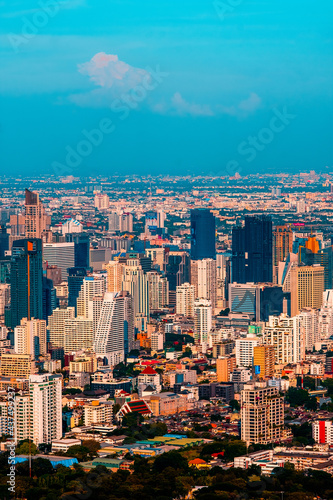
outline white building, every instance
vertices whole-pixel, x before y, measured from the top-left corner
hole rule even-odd
[[[108,195],[101,193],[96,193],[94,200],[94,206],[99,210],[107,210],[109,207],[109,199]]]
[[[119,216],[119,228],[120,232],[133,232],[133,215],[130,213],[125,213],[125,212]]]
[[[75,319],[75,307],[68,307],[70,308],[62,309],[58,308],[54,310],[52,314],[49,318],[48,326],[49,336],[49,340],[54,347],[64,347],[65,343],[65,321],[69,319]]]
[[[64,331],[64,346],[65,352],[78,351],[83,349],[86,350],[92,350],[93,346],[93,322],[92,320],[80,317],[65,320]]]
[[[80,222],[75,219],[71,218],[64,222],[61,227],[62,233],[64,235],[70,233],[81,233],[83,230],[83,226]]]
[[[138,259],[128,259],[127,264],[124,268],[122,283],[122,290],[128,292],[133,297],[134,317],[136,318],[142,316],[149,318],[149,292],[148,279],[143,270]]]
[[[95,275],[93,276],[88,276],[84,278],[79,295],[77,299],[77,315],[89,319],[94,320],[93,299],[97,297],[103,297],[106,287],[105,276]]]
[[[205,350],[208,344],[208,335],[212,328],[212,306],[210,301],[206,299],[200,299],[194,302],[194,336],[196,343],[202,346],[205,353]]]
[[[235,350],[236,362],[237,366],[252,367],[253,361],[253,350],[254,346],[258,346],[260,343],[260,339],[253,334],[249,334],[244,338],[240,338],[236,339],[235,344]]]
[[[89,426],[93,424],[112,423],[113,415],[113,402],[109,402],[101,403],[98,401],[94,401],[90,404],[84,405],[84,425]]]
[[[45,374],[40,375],[30,375],[29,380],[29,396],[16,396],[16,415],[15,438],[17,442],[23,439],[30,439],[37,445],[44,443],[51,443],[53,440],[62,438],[62,379],[61,375]]]
[[[67,269],[75,266],[75,262],[74,251],[74,242],[68,242],[66,243],[43,243],[43,260],[47,262],[48,266],[58,266],[61,270],[61,275],[64,280],[68,277]]]
[[[151,337],[151,350],[154,351],[159,351],[163,350],[164,344],[164,333],[159,331],[154,331],[156,332],[152,332]]]
[[[203,298],[208,300],[211,302],[213,310],[215,309],[216,305],[216,260],[209,258],[205,259],[199,260],[191,260],[191,284],[195,286],[195,298]]]
[[[125,357],[132,349],[134,341],[134,328],[133,305],[133,298],[125,291],[117,293],[106,293],[103,300],[100,317],[97,328],[96,335],[94,342],[94,349],[96,356],[107,360],[109,365],[115,365],[123,361]]]
[[[328,339],[333,335],[333,290],[328,289],[323,292],[323,303],[318,315],[318,333],[321,340]]]

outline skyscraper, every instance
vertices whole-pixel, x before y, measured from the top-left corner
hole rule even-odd
[[[292,252],[293,242],[293,233],[289,225],[280,225],[276,226],[273,232],[273,265],[277,266],[279,262],[284,262],[288,255],[288,254]]]
[[[149,305],[150,311],[157,311],[162,309],[168,305],[169,301],[169,284],[166,278],[156,271],[151,271],[146,274],[148,280],[149,292]]]
[[[80,267],[88,269],[90,265],[90,238],[88,233],[70,233],[66,235],[66,242],[74,242],[74,267],[80,268]]]
[[[44,261],[46,261],[48,265],[55,265],[61,269],[62,277],[63,279],[67,278],[68,274],[68,268],[74,267],[75,261],[74,242],[69,242],[67,243],[45,243],[43,246],[43,257]]]
[[[210,300],[213,308],[213,311],[216,306],[216,259],[204,259],[200,260],[191,260],[191,284],[195,286],[195,298],[204,298]]]
[[[101,312],[94,343],[94,350],[97,356],[102,358],[106,361],[108,365],[115,365],[123,361],[125,357],[132,349],[134,340],[134,326],[133,303],[133,299],[128,292],[123,291],[118,293],[106,293],[102,305]]]
[[[323,266],[317,264],[312,266],[299,266],[291,268],[290,275],[291,305],[291,316],[297,315],[303,308],[308,307],[316,309],[321,307],[323,298],[324,286],[324,278],[325,270]]]
[[[21,323],[14,330],[14,350],[16,354],[28,354],[34,358],[47,353],[46,332],[46,321],[33,319],[28,321],[27,318],[22,318]]]
[[[191,258],[194,260],[198,260],[208,258],[215,258],[216,254],[215,235],[215,216],[207,209],[195,209],[191,211]]]
[[[315,264],[320,265],[324,267],[324,290],[328,289],[332,289],[333,285],[333,257],[332,246],[330,245],[324,248],[320,248],[320,241],[314,236],[310,236],[306,242],[304,247],[300,245],[299,250],[299,262],[304,265],[311,266]]]
[[[267,387],[266,382],[256,382],[258,383],[247,384],[241,392],[241,439],[249,445],[251,443],[267,444],[273,442],[278,442],[282,436],[284,421],[284,401],[277,388],[273,387]]]
[[[258,283],[272,282],[273,278],[272,253],[272,222],[270,217],[264,216],[245,216],[245,227],[234,227],[232,234],[232,282],[245,283],[249,282]]]
[[[164,268],[165,274],[169,282],[169,301],[170,305],[176,305],[176,288],[186,282],[190,282],[190,258],[188,252],[180,251],[170,251],[165,253],[165,264]]]
[[[177,287],[176,294],[176,313],[188,317],[193,317],[194,315],[195,290],[195,286],[188,283],[184,283]]]
[[[68,268],[68,307],[75,307],[75,312],[77,309],[77,299],[79,295],[84,279],[86,276],[86,268],[82,267],[75,267],[71,268]]]
[[[25,192],[25,234],[26,238],[42,238],[43,233],[45,233],[49,228],[51,221],[51,217],[46,215],[43,205],[39,199],[39,194],[26,189]]]
[[[24,239],[13,242],[11,264],[11,327],[14,328],[19,325],[22,318],[28,318],[43,319],[43,291],[42,250],[42,239]]]
[[[211,302],[206,299],[200,299],[194,302],[194,336],[196,343],[202,346],[204,353],[207,346],[208,340],[208,335],[212,327],[212,309]]]
[[[124,268],[122,283],[122,290],[127,291],[133,298],[134,317],[145,316],[148,320],[149,316],[149,289],[147,275],[144,273],[142,268],[138,259],[128,259],[127,264]]]

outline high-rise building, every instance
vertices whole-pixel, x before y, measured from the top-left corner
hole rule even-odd
[[[53,347],[64,347],[65,343],[65,324],[66,320],[75,318],[75,307],[69,307],[65,309],[60,309],[58,308],[54,310],[52,315],[49,318],[48,326],[49,334],[49,341],[52,343]]]
[[[333,290],[325,290],[323,294],[323,303],[318,315],[318,333],[320,339],[328,339],[332,335],[333,329]]]
[[[100,317],[94,342],[94,351],[97,357],[100,357],[107,362],[108,365],[115,365],[123,361],[125,357],[132,349],[134,340],[134,329],[133,298],[128,292],[123,291],[118,293],[111,293],[107,292],[104,297]]]
[[[270,217],[264,216],[245,216],[245,227],[234,227],[232,234],[232,282],[245,283],[249,282],[256,283],[269,283],[273,281],[272,242],[272,222]]]
[[[133,215],[130,213],[125,213],[125,212],[119,216],[119,231],[122,232],[133,232]]]
[[[184,283],[176,288],[176,313],[188,317],[194,317],[195,288],[195,286],[188,283]]]
[[[68,268],[72,268],[75,267],[75,259],[74,242],[67,243],[44,243],[43,248],[43,260],[46,261],[48,266],[56,266],[61,269],[63,279],[67,279],[68,275]]]
[[[99,210],[107,210],[109,207],[109,198],[107,194],[99,193],[98,192],[95,196],[94,201],[94,206]]]
[[[11,325],[7,325],[13,328],[19,325],[22,318],[28,318],[43,319],[43,290],[42,249],[42,243],[41,239],[26,239],[13,242],[12,252],[10,281],[11,285]]]
[[[138,259],[128,259],[127,264],[124,268],[122,283],[122,290],[128,292],[133,298],[133,302],[134,318],[142,316],[148,319],[149,317],[149,289],[147,276],[143,270]]]
[[[231,378],[231,373],[235,370],[236,366],[236,360],[234,356],[230,356],[228,357],[218,358],[216,361],[216,367],[217,381],[220,382],[230,382]]]
[[[93,346],[93,320],[88,319],[80,317],[76,318],[70,318],[65,320],[64,325],[64,349],[66,353],[83,349],[86,350],[92,350]]]
[[[243,284],[233,283],[229,285],[229,307],[232,313],[236,313],[247,314],[256,321],[268,321],[269,316],[274,315],[280,315],[283,311],[283,291],[281,286],[268,284],[259,284],[249,283]]]
[[[97,275],[92,276],[88,276],[84,278],[79,295],[77,299],[77,315],[89,319],[93,319],[93,299],[96,297],[103,297],[106,288],[105,277]]]
[[[164,266],[164,265],[165,248],[161,247],[163,248],[149,248],[145,250],[146,255],[151,259],[154,269],[158,269],[163,272]]]
[[[332,289],[333,285],[333,257],[332,246],[330,245],[324,248],[320,248],[320,241],[314,236],[310,236],[306,242],[305,241],[305,246],[299,245],[299,263],[308,266],[312,266],[317,264],[324,267],[324,290],[328,289]]]
[[[252,443],[267,444],[281,441],[284,422],[284,400],[276,387],[267,387],[266,382],[257,382],[250,384],[246,384],[241,392],[241,438],[248,445]]]
[[[107,291],[113,293],[121,291],[121,286],[124,268],[126,264],[118,260],[112,260],[108,264],[104,264],[103,268],[107,271]]]
[[[273,266],[277,266],[279,262],[284,262],[288,256],[292,252],[293,244],[293,233],[289,225],[279,225],[274,228],[273,235]]]
[[[209,209],[193,209],[191,212],[191,260],[200,260],[208,258],[215,259],[216,253],[215,233],[216,229],[215,224],[215,218]]]
[[[204,348],[208,345],[208,335],[211,330],[212,326],[212,306],[210,301],[206,299],[200,299],[195,301],[194,306],[194,336],[196,343],[200,345]]]
[[[253,334],[248,334],[247,337],[241,338],[236,339],[235,344],[235,348],[236,362],[237,366],[252,367],[253,363],[253,351],[255,346],[259,345],[260,339]]]
[[[41,355],[45,355],[47,352],[46,325],[46,321],[32,318],[31,320],[27,320],[27,318],[22,318],[19,326],[15,327],[14,332],[14,350],[16,354],[27,354],[35,358]]]
[[[263,343],[274,346],[275,350],[275,363],[279,365],[285,365],[289,363],[297,363],[305,359],[305,344],[306,338],[304,320],[301,316],[288,317],[286,314],[282,314],[278,317],[274,316],[270,316],[269,321],[264,328],[263,337]]]
[[[212,259],[204,259],[200,260],[191,260],[191,284],[195,286],[195,298],[204,298],[210,301],[214,310],[216,306],[216,291],[217,287],[216,274],[216,260]]]
[[[25,234],[26,238],[42,238],[44,233],[48,230],[51,222],[51,217],[46,215],[44,207],[39,198],[39,194],[25,189]]]
[[[296,266],[290,269],[290,275],[291,307],[291,316],[295,316],[304,308],[310,308],[319,309],[322,304],[324,288],[324,267],[319,265],[315,265],[311,266]]]
[[[151,271],[146,274],[148,280],[149,294],[149,305],[150,311],[158,311],[168,306],[169,300],[169,284],[167,278],[163,277],[159,272],[155,271]]]
[[[258,345],[253,347],[253,364],[255,371],[255,375],[259,375],[260,378],[268,378],[274,376],[275,356],[275,350],[274,346],[270,345]]]
[[[120,227],[119,222],[119,214],[116,212],[112,212],[108,217],[108,230],[111,232],[115,232],[119,231]]]
[[[53,310],[57,307],[57,303],[56,290],[51,279],[49,279],[44,276],[43,277],[43,318],[48,324],[48,317],[52,314]]]
[[[70,233],[66,235],[66,242],[74,243],[74,267],[79,268],[84,268],[87,270],[90,266],[90,238],[88,233]]]
[[[86,276],[86,268],[82,267],[76,267],[72,268],[68,268],[68,307],[74,307],[77,312],[77,299],[79,295],[84,279]]]
[[[23,439],[30,439],[37,445],[44,443],[48,444],[57,439],[62,438],[62,375],[43,374],[41,375],[31,375],[29,378],[29,396],[21,396],[17,402],[18,407],[16,413],[15,438],[16,442]]]
[[[165,253],[165,263],[164,268],[165,274],[169,282],[169,304],[175,306],[176,304],[176,288],[186,282],[190,282],[190,258],[188,252],[182,251],[170,251]]]

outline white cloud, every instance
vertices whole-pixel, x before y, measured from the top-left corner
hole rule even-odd
[[[107,54],[102,52],[97,54],[88,62],[78,65],[79,72],[84,75],[87,75],[92,83],[99,87],[85,93],[71,95],[69,99],[73,102],[81,106],[86,106],[101,107],[110,105],[113,100],[129,92],[144,81],[148,82],[152,79],[149,72],[143,69],[134,67],[120,60],[117,55]]]

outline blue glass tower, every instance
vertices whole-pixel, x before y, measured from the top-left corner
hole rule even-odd
[[[191,259],[195,260],[199,260],[207,258],[211,258],[215,259],[216,255],[215,232],[215,216],[207,209],[195,209],[191,211]]]

